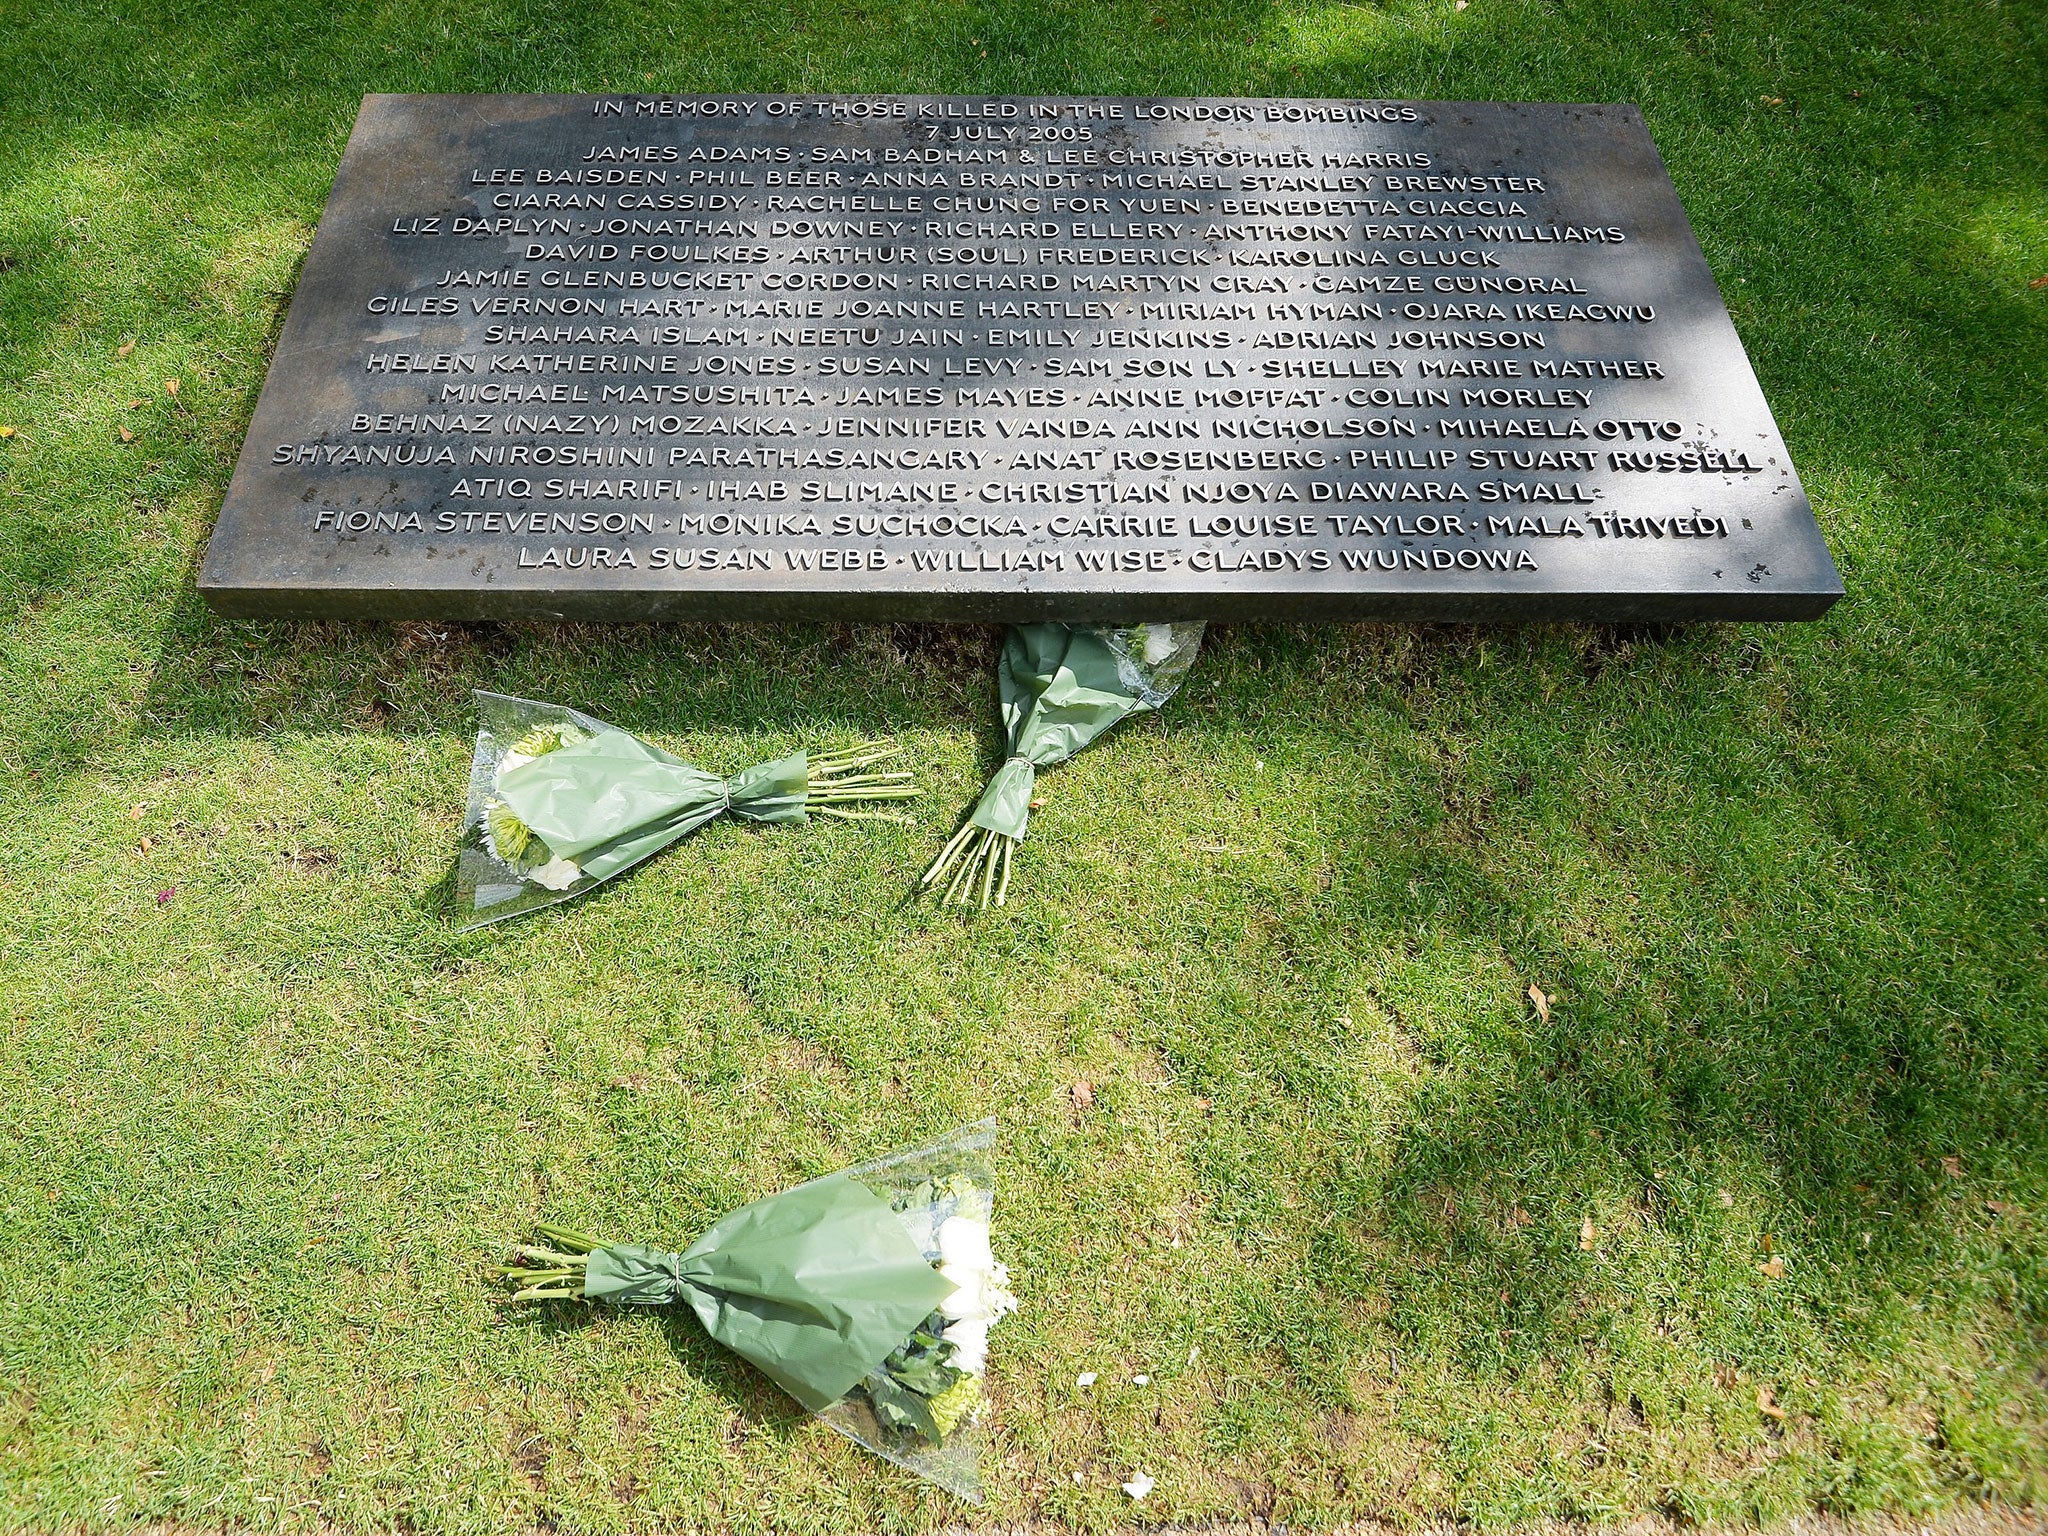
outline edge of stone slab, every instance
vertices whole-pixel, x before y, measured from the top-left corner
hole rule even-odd
[[[1765,1524],[1701,1525],[1652,1514],[1603,1523],[1548,1520],[1505,1528],[1497,1536],[1749,1536],[2040,1536],[2048,1531],[2048,1508],[1994,1504],[1961,1506],[1925,1516],[1894,1514],[1846,1517],[1813,1512]],[[1112,1529],[1152,1536],[1474,1536],[1472,1525],[1437,1518],[1407,1523],[1393,1519],[1310,1526],[1254,1518],[1203,1523],[1155,1524],[1125,1521]],[[1054,1521],[1028,1521],[1010,1524],[959,1524],[938,1528],[939,1536],[1069,1536],[1076,1528]],[[227,1524],[158,1523],[131,1527],[131,1536],[235,1536],[248,1528]],[[390,1528],[384,1524],[361,1526],[322,1521],[293,1528],[319,1536],[345,1536]],[[655,1524],[637,1529],[675,1533],[679,1536],[724,1536],[727,1527]],[[511,1536],[539,1536],[550,1527],[507,1528]],[[85,1531],[76,1524],[48,1526],[53,1536]]]

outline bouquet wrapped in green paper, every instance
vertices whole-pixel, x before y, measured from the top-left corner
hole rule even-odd
[[[804,821],[810,813],[855,819],[903,819],[865,806],[917,797],[910,772],[876,769],[898,755],[893,742],[871,741],[825,755],[797,754],[751,767],[727,780],[694,766],[599,719],[562,706],[476,691],[479,724],[456,876],[456,901],[466,929],[577,897],[724,814],[755,822]]]
[[[1037,770],[1069,759],[1126,717],[1160,708],[1180,686],[1200,647],[1204,623],[1184,622],[1118,627],[1046,623],[1012,626],[1006,635],[997,678],[1009,753],[966,820],[922,876],[921,887],[940,891],[940,899],[987,907],[1006,903],[1015,848],[1026,836]]]
[[[623,1306],[687,1305],[712,1337],[754,1364],[800,1404],[860,1444],[973,1502],[981,1501],[978,1466],[987,1398],[984,1383],[989,1328],[1017,1305],[989,1242],[995,1182],[989,1156],[996,1130],[992,1120],[971,1125],[933,1142],[768,1196],[727,1214],[681,1253],[608,1241],[546,1223],[496,1273],[516,1290],[513,1300],[602,1302]]]

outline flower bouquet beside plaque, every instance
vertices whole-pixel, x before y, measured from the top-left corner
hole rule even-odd
[[[994,1121],[982,1121],[933,1142],[768,1196],[727,1214],[681,1253],[612,1242],[546,1223],[495,1274],[515,1289],[513,1300],[603,1302],[621,1306],[687,1305],[713,1338],[751,1362],[803,1406],[855,1441],[966,1499],[979,1503],[978,1457],[982,1441],[988,1330],[1017,1305],[991,1247]]]
[[[1027,834],[1037,770],[1071,758],[1124,718],[1160,708],[1180,686],[1198,651],[1205,626],[1200,621],[1117,627],[1044,623],[1013,626],[1008,630],[997,672],[1008,754],[964,823],[921,876],[921,888],[938,890],[941,900],[987,907],[1006,903],[1015,849]]]
[[[700,769],[592,716],[557,705],[476,691],[479,723],[456,879],[456,903],[467,929],[577,897],[722,815],[758,822],[804,821],[811,813],[853,819],[902,819],[876,807],[917,797],[910,772],[882,768],[899,754],[892,741],[872,741],[823,755],[796,754],[749,768],[728,779]]]

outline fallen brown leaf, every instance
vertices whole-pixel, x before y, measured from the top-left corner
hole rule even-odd
[[[1192,1101],[1195,1108],[1205,1115],[1211,1112],[1213,1108],[1213,1100],[1207,1097],[1196,1097]]]
[[[117,347],[117,357],[126,358],[135,350],[136,343],[133,339]]]
[[[17,429],[11,425],[0,426],[0,439],[11,438],[16,435]]]
[[[1951,1178],[1961,1178],[1963,1174],[1962,1159],[1957,1155],[1948,1155],[1941,1158],[1941,1165],[1945,1174]]]
[[[118,435],[123,442],[128,442],[133,440],[135,435],[133,431],[124,425],[118,428]]]
[[[2048,288],[2048,274],[2043,274],[2030,280],[2029,289],[2039,289]]]
[[[1581,1251],[1590,1252],[1595,1251],[1598,1245],[1599,1230],[1589,1217],[1583,1219],[1579,1239],[1579,1247]]]
[[[165,388],[167,395],[174,397],[179,393],[180,381],[175,378],[165,380]]]
[[[1760,1246],[1765,1255],[1770,1255],[1774,1250],[1774,1239],[1771,1234],[1765,1233],[1760,1239]]]
[[[1767,1261],[1757,1266],[1760,1273],[1771,1279],[1783,1279],[1785,1272],[1785,1265],[1782,1256],[1773,1256]]]
[[[145,402],[139,398],[133,398],[128,403],[128,408],[132,410],[141,407]]]
[[[1522,1207],[1518,1205],[1512,1209],[1509,1218],[1511,1225],[1519,1229],[1525,1229],[1535,1224],[1535,1219]]]
[[[130,816],[132,820],[139,820],[144,816],[146,807],[142,804],[138,803],[131,809]]]
[[[1550,1021],[1550,1010],[1551,998],[1538,985],[1531,983],[1527,990],[1527,995],[1535,1008],[1540,1020],[1546,1024]]]
[[[146,836],[139,840],[136,851],[139,856],[146,855],[151,852],[155,845],[154,839]]]
[[[1084,1080],[1074,1082],[1069,1089],[1076,1109],[1085,1110],[1092,1108],[1095,1102],[1095,1093],[1092,1083]]]
[[[1768,1387],[1759,1387],[1756,1396],[1756,1406],[1761,1413],[1774,1419],[1782,1421],[1786,1418],[1786,1411],[1775,1402],[1772,1392]]]

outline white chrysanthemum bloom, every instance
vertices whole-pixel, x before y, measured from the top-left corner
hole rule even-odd
[[[942,1268],[956,1266],[973,1271],[987,1271],[995,1265],[988,1221],[956,1215],[943,1220],[938,1229],[937,1238]]]
[[[985,1374],[989,1323],[986,1319],[974,1318],[949,1321],[944,1332],[944,1338],[952,1347],[952,1352],[948,1363],[971,1374],[980,1375]]]
[[[1143,651],[1143,661],[1150,666],[1156,666],[1167,658],[1175,649],[1174,626],[1170,624],[1154,624],[1146,627]]]
[[[501,776],[535,760],[533,757],[516,751],[508,751],[500,760],[497,766],[497,775]]]
[[[952,1323],[979,1322],[985,1329],[1016,1308],[1016,1299],[1007,1288],[1009,1278],[1007,1268],[994,1260],[991,1248],[988,1222],[954,1215],[940,1225],[937,1236],[941,1261],[938,1267],[939,1274],[955,1286],[955,1292],[940,1305],[940,1313]]]
[[[582,877],[583,872],[578,864],[566,858],[557,857],[530,872],[528,878],[551,890],[558,891],[566,890]]]

